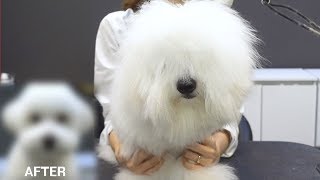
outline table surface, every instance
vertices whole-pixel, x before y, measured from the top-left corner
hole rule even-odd
[[[232,158],[222,159],[220,163],[225,163],[235,168],[238,176],[241,180],[320,180],[320,173],[317,169],[317,167],[320,163],[320,150],[310,146],[300,144],[283,142],[243,142],[245,143],[240,143],[237,150]],[[117,171],[116,167],[108,165],[107,163],[100,161],[98,168],[98,180],[112,180],[115,172]]]

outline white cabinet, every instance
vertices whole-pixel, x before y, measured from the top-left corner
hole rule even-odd
[[[317,78],[318,82],[317,85],[317,110],[316,114],[317,118],[316,129],[316,146],[320,147],[320,102],[319,98],[320,92],[320,69],[306,69],[307,73],[308,72]]]
[[[262,140],[267,141],[283,141],[296,142],[310,145],[314,146],[315,140],[315,125],[316,119],[315,115],[316,105],[316,86],[307,84],[284,84],[280,85],[263,85],[262,118]]]
[[[254,79],[255,81],[255,85],[245,104],[245,112],[244,114],[248,119],[251,125],[253,132],[254,140],[271,141],[286,141],[306,144],[314,146],[315,144],[316,109],[317,89],[317,79],[309,73],[301,69],[264,69],[260,70],[257,70]]]
[[[254,85],[250,92],[249,97],[248,95],[247,99],[244,104],[244,115],[247,119],[248,120],[252,130],[253,138],[254,141],[260,141],[261,139],[261,102],[262,94],[261,96],[262,86],[260,85]]]

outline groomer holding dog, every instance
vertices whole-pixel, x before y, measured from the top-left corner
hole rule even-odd
[[[96,44],[95,67],[95,84],[96,96],[103,108],[103,114],[105,118],[105,128],[101,134],[100,143],[109,144],[112,148],[119,163],[134,173],[142,175],[149,175],[160,169],[164,161],[162,157],[158,157],[146,152],[142,149],[132,155],[131,159],[124,159],[119,155],[121,148],[121,143],[118,138],[116,133],[112,131],[112,126],[111,122],[108,118],[109,105],[110,99],[110,85],[113,79],[114,70],[120,63],[116,61],[115,54],[119,47],[118,41],[122,33],[126,32],[126,22],[129,17],[139,10],[139,6],[146,0],[124,0],[123,5],[124,11],[120,11],[108,14],[101,22],[97,35]],[[185,168],[192,170],[200,169],[204,167],[213,165],[219,162],[221,156],[226,157],[232,156],[238,145],[238,135],[239,133],[238,124],[225,125],[224,129],[212,133],[212,135],[208,137],[201,142],[187,147],[182,155],[182,162]],[[183,3],[183,0],[168,0],[172,3]],[[218,0],[221,1],[226,1],[226,3],[231,6],[233,0]]]

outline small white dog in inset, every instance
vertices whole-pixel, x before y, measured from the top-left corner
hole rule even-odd
[[[118,55],[121,64],[114,77],[111,96],[110,110],[108,117],[112,122],[115,133],[119,136],[122,147],[121,156],[129,159],[133,153],[139,149],[143,149],[157,156],[165,155],[165,161],[160,170],[149,176],[143,175],[136,175],[124,168],[120,168],[120,172],[115,176],[115,180],[233,180],[237,179],[231,167],[221,164],[213,165],[199,170],[191,171],[184,168],[179,157],[187,146],[201,141],[228,123],[237,123],[241,116],[239,110],[252,84],[251,77],[259,56],[254,46],[257,40],[250,25],[233,10],[221,1],[204,0],[192,0],[184,1],[184,4],[172,4],[165,0],[153,0],[143,5],[128,23],[128,30],[120,44],[120,49]],[[110,162],[116,163],[112,149],[106,145],[101,145],[99,149],[100,157]]]
[[[5,176],[5,180],[25,180],[29,179],[50,180],[50,179],[77,180],[77,175],[74,154],[79,144],[81,135],[91,129],[94,123],[94,112],[90,105],[69,86],[65,83],[59,82],[35,82],[27,85],[20,94],[7,104],[2,113],[5,125],[14,133],[17,138],[10,152],[8,162],[8,168]]]

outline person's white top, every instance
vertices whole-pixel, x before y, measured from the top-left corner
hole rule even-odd
[[[101,22],[98,30],[96,39],[95,58],[94,78],[95,90],[95,95],[98,100],[101,104],[103,108],[103,115],[105,118],[105,127],[100,137],[100,143],[108,144],[108,135],[113,129],[111,122],[107,115],[108,115],[110,104],[110,92],[111,88],[110,85],[114,77],[115,68],[119,66],[119,62],[115,57],[115,53],[119,48],[119,39],[121,34],[126,31],[127,25],[126,23],[129,17],[134,14],[133,9],[129,9],[125,11],[119,11],[108,14]],[[230,132],[232,139],[227,151],[221,156],[228,157],[232,156],[236,149],[238,145],[238,137],[239,131],[238,124],[229,125],[223,127]]]

